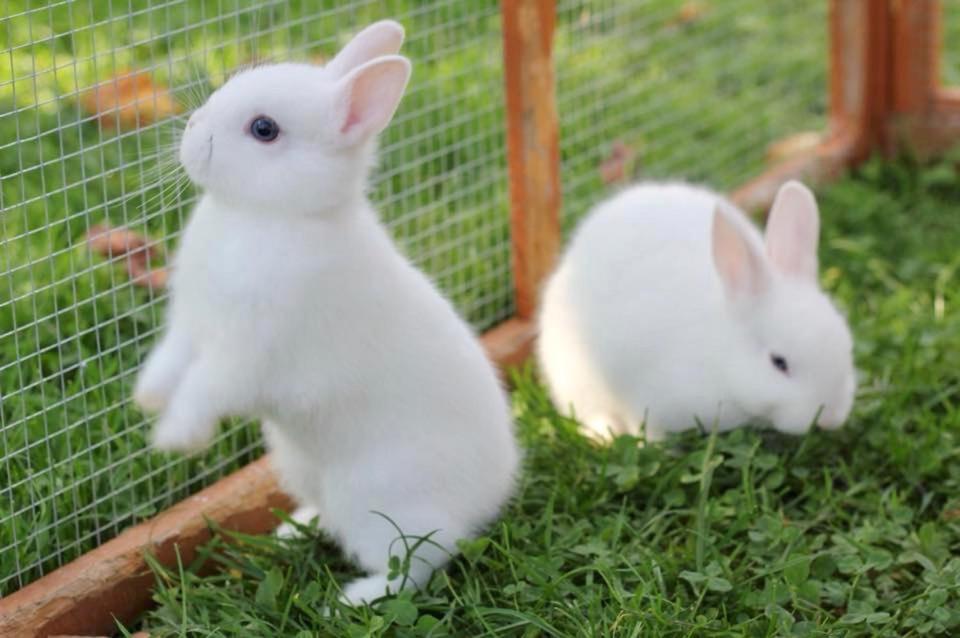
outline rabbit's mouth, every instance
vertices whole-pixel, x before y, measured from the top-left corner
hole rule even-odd
[[[213,152],[214,144],[214,138],[212,134],[208,137],[208,150],[206,160],[206,165],[208,169],[212,161]]]
[[[852,399],[833,406],[829,409],[825,409],[821,415],[818,424],[822,429],[829,430],[834,430],[840,428],[846,421],[851,411],[852,405]]]

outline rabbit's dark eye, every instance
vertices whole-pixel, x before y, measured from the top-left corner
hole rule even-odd
[[[781,372],[785,374],[789,374],[789,368],[788,364],[786,360],[783,356],[776,354],[771,354],[770,359],[772,364]]]
[[[250,123],[250,132],[255,139],[262,142],[271,142],[278,137],[280,130],[278,124],[272,119],[266,116],[258,116]]]

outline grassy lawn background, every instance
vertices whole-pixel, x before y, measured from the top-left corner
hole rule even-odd
[[[626,436],[603,448],[577,434],[575,424],[558,416],[529,370],[518,376],[513,407],[528,456],[518,495],[487,535],[465,544],[449,571],[435,574],[427,593],[384,601],[376,610],[340,608],[336,603],[337,585],[354,574],[328,541],[313,539],[280,542],[270,537],[235,537],[233,547],[216,540],[197,564],[157,572],[157,608],[142,624],[154,636],[280,636],[891,636],[956,635],[960,630],[960,311],[960,152],[955,159],[921,169],[905,161],[889,164],[875,161],[819,194],[824,218],[822,254],[823,282],[848,313],[854,330],[861,385],[853,416],[844,430],[792,438],[768,432],[739,430],[713,438],[692,433],[642,448]],[[204,560],[216,562],[224,571],[202,579],[193,572]]]
[[[83,238],[89,227],[104,221],[128,225],[172,250],[196,194],[175,192],[170,178],[157,181],[157,167],[169,161],[177,122],[167,121],[119,133],[80,107],[80,96],[91,87],[129,69],[146,69],[186,104],[196,103],[236,67],[257,59],[327,58],[361,26],[388,15],[404,22],[409,37],[403,51],[415,61],[414,80],[393,125],[388,129],[372,194],[402,248],[435,279],[480,330],[512,314],[498,3],[443,0],[338,1],[290,0],[281,2],[104,0],[47,4],[10,0],[0,24],[0,314],[0,594],[10,592],[225,474],[260,452],[258,432],[248,426],[229,429],[206,456],[189,460],[150,453],[144,443],[149,424],[128,402],[133,376],[160,326],[165,298],[132,286],[121,266],[90,255]],[[634,149],[633,175],[687,175],[727,187],[741,182],[762,168],[765,143],[789,132],[822,127],[825,104],[825,2],[749,0],[701,3],[703,10],[684,18],[681,0],[630,2],[564,0],[559,6],[556,46],[567,225],[607,191],[597,168],[618,140]]]

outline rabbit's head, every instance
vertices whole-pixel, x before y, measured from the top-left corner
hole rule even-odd
[[[728,366],[728,383],[735,389],[738,401],[756,417],[770,421],[777,430],[794,434],[804,433],[815,421],[823,428],[841,427],[851,411],[856,384],[852,353],[852,337],[845,320],[819,286],[817,251],[819,228],[819,214],[813,194],[799,182],[789,182],[780,188],[768,218],[763,245],[749,232],[741,215],[731,214],[720,203],[714,215],[712,234],[713,260],[722,284],[732,318],[742,330],[744,348]]]
[[[354,37],[326,67],[289,63],[255,67],[238,73],[211,95],[207,102],[190,117],[180,146],[180,159],[190,178],[210,195],[236,209],[273,214],[309,215],[349,207],[361,195],[375,150],[375,136],[388,125],[400,101],[412,70],[408,59],[396,55],[403,38],[402,26],[389,20],[373,24]]]

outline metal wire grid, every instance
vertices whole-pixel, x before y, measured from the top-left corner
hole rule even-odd
[[[943,32],[941,41],[943,46],[941,65],[941,80],[945,86],[960,87],[960,3],[954,2],[943,2],[942,7],[942,24]]]
[[[447,0],[424,3],[410,14],[405,50],[415,61],[413,84],[394,123],[387,129],[381,148],[381,171],[374,181],[374,197],[406,253],[428,272],[480,330],[512,316],[514,310],[509,238],[503,86],[503,69],[499,2],[491,1],[466,3]],[[403,2],[395,2],[395,11],[385,10],[383,15],[398,15]]]
[[[83,97],[96,84],[133,68],[168,86],[176,98],[196,104],[236,66],[258,59],[313,59],[332,54],[357,28],[387,15],[401,20],[409,30],[405,52],[415,60],[415,77],[395,121],[382,142],[382,167],[374,182],[374,197],[402,245],[481,329],[512,314],[502,107],[502,74],[498,3],[463,3],[455,1],[267,2],[165,0],[101,0],[50,2],[42,8],[25,0],[10,3],[0,22],[0,448],[0,595],[11,592],[238,467],[259,452],[258,435],[248,427],[228,428],[205,457],[187,460],[149,453],[144,444],[149,423],[128,403],[134,373],[161,326],[165,295],[133,286],[120,261],[90,255],[83,238],[90,227],[105,220],[137,230],[171,249],[194,200],[193,192],[179,192],[155,169],[169,157],[177,123],[167,120],[118,129],[82,107]]]
[[[735,0],[726,1],[654,0],[627,3],[610,0],[560,0],[559,19],[563,27],[556,42],[564,204],[564,227],[567,232],[594,203],[621,186],[623,179],[681,177],[728,190],[762,171],[768,144],[788,134],[826,129],[827,1]]]

